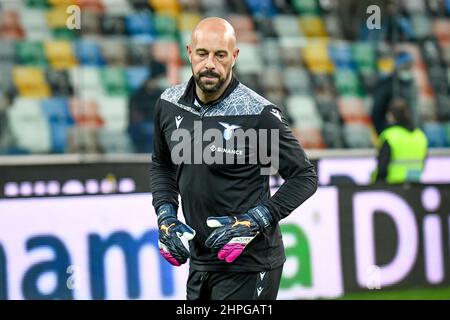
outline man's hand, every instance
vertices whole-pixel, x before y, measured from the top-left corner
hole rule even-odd
[[[191,241],[195,237],[195,232],[192,228],[178,220],[174,207],[170,204],[163,204],[158,210],[158,219],[159,239],[158,243],[161,255],[170,263],[175,266],[179,266],[185,263],[189,257],[189,252],[180,239],[184,238]]]
[[[210,248],[218,250],[218,258],[229,263],[233,262],[242,253],[245,248],[262,230],[270,225],[273,221],[273,219],[267,208],[263,206],[257,206],[257,207],[250,209],[247,213],[235,216],[231,216],[209,217],[207,220],[207,225],[212,228],[216,228],[206,240],[205,245]]]

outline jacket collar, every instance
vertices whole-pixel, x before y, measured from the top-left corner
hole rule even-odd
[[[179,103],[197,110],[201,110],[198,106],[194,104],[196,94],[195,93],[195,81],[192,75],[182,96],[179,98],[178,103]],[[232,78],[228,86],[219,98],[204,105],[203,108],[208,108],[222,101],[231,94],[240,83],[233,74]]]

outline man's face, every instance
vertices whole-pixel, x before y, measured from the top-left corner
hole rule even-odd
[[[197,33],[193,39],[191,44],[187,45],[187,49],[191,64],[194,79],[199,88],[206,93],[214,93],[221,89],[226,81],[231,75],[233,65],[239,53],[239,49],[235,48],[234,42],[225,34],[218,31],[202,31]]]

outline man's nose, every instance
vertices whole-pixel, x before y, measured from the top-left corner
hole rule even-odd
[[[214,59],[214,53],[212,52],[210,53],[209,53],[205,67],[205,68],[209,69],[213,69],[215,68]]]

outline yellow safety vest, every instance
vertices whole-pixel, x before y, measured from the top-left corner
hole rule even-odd
[[[385,129],[380,136],[380,145],[382,146],[386,140],[389,144],[391,151],[391,160],[388,167],[386,182],[390,184],[401,183],[408,181],[415,182],[419,182],[424,167],[424,163],[427,153],[428,141],[423,131],[418,128],[412,131],[398,125]]]

